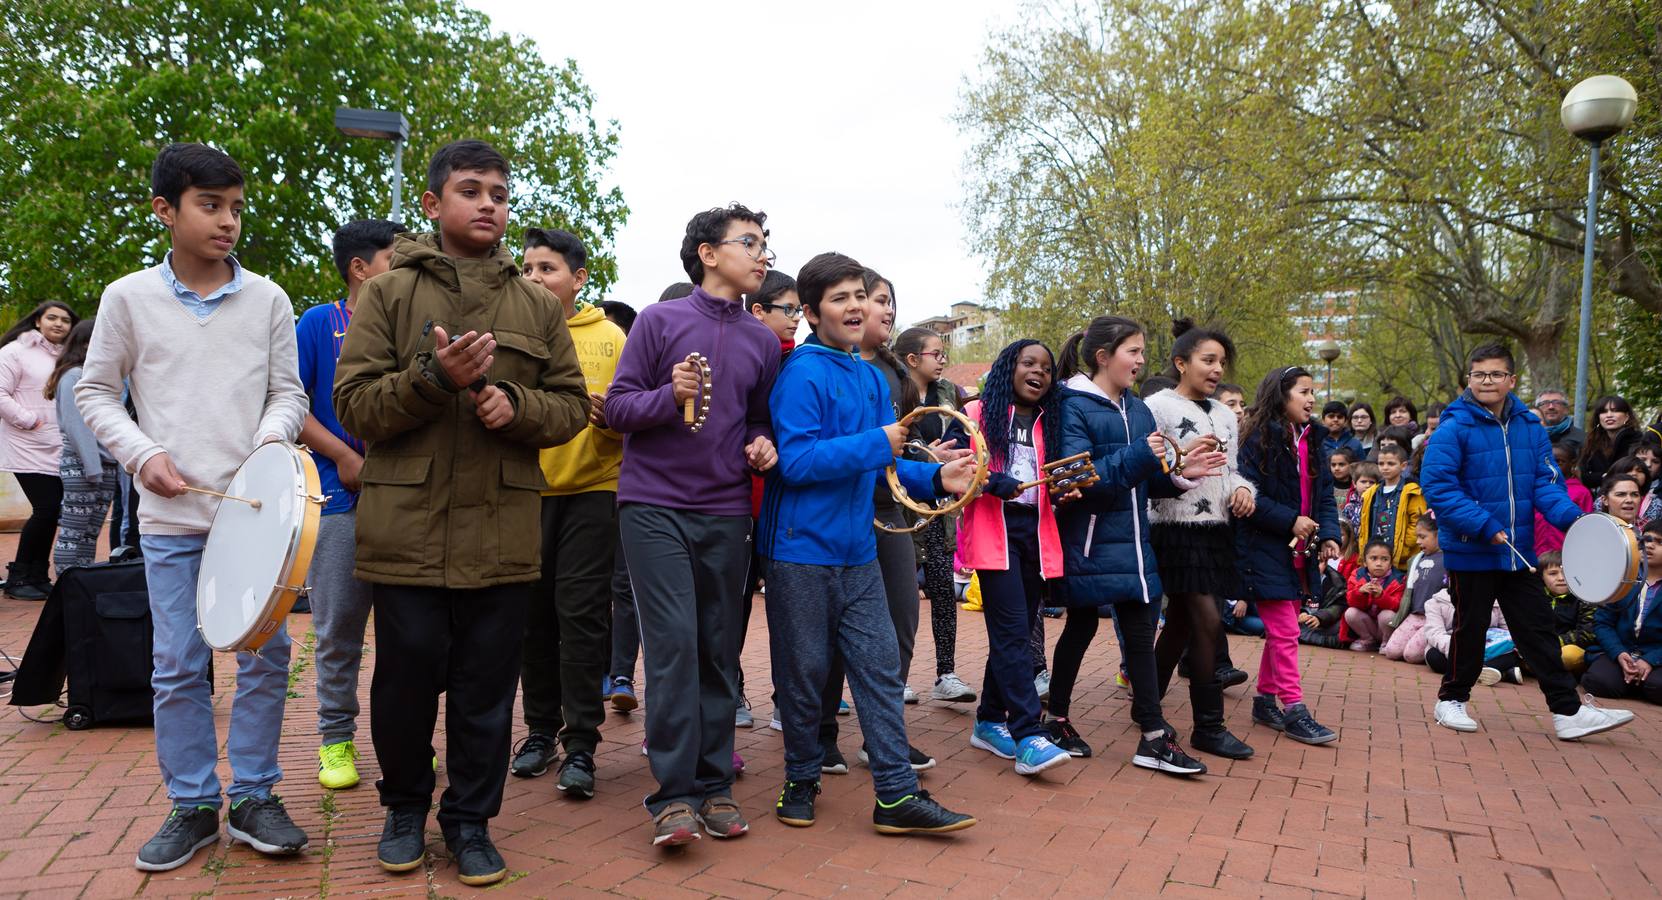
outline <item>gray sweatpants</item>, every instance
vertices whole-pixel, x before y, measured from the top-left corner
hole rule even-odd
[[[640,629],[645,682],[651,692],[645,728],[650,767],[659,787],[643,801],[654,817],[671,803],[684,802],[696,809],[708,798],[731,796],[737,644],[735,636],[742,614],[740,599],[751,556],[751,519],[747,516],[719,516],[628,502],[619,507],[621,546],[627,559]]]
[[[322,516],[309,574],[312,623],[316,638],[314,654],[317,681],[318,729],[326,745],[352,740],[356,730],[356,719],[359,713],[358,688],[366,625],[373,604],[369,585],[353,577],[355,545],[355,510]]]

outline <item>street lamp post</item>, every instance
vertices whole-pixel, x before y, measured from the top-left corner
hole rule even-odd
[[[402,162],[402,150],[409,133],[409,122],[402,112],[371,109],[337,108],[334,119],[337,130],[348,136],[392,141],[394,154],[392,198],[390,219],[398,222],[401,217],[401,199],[403,183]]]
[[[1325,341],[1318,349],[1318,356],[1326,362],[1326,377],[1327,401],[1333,400],[1333,364],[1342,352],[1340,346],[1334,341],[1330,339]]]
[[[1628,82],[1617,76],[1601,75],[1582,80],[1567,93],[1561,105],[1561,122],[1570,134],[1589,143],[1591,147],[1587,202],[1584,226],[1584,255],[1573,421],[1579,428],[1585,416],[1592,319],[1592,295],[1601,144],[1624,130],[1632,122],[1637,104],[1637,93]]]

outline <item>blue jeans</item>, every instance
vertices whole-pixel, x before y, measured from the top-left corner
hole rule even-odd
[[[141,535],[153,628],[153,676],[155,731],[158,761],[170,800],[175,807],[209,806],[218,809],[222,803],[217,773],[218,745],[209,677],[212,652],[197,630],[197,580],[207,535]],[[260,649],[259,653],[239,652],[237,686],[232,706],[227,752],[234,775],[228,794],[233,803],[248,797],[265,798],[282,776],[278,752],[287,687],[290,642],[285,624]]]
[[[1262,619],[1259,615],[1255,603],[1248,601],[1245,614],[1237,618],[1234,614],[1234,601],[1219,600],[1220,612],[1223,625],[1227,632],[1248,636],[1261,637],[1265,635],[1265,627]]]
[[[917,790],[918,779],[911,767],[903,717],[899,651],[880,568],[876,561],[847,567],[772,562],[767,575],[767,613],[776,707],[783,729],[787,781],[818,781],[825,749],[820,740],[821,693],[827,683],[833,655],[840,652],[845,663],[847,682],[853,694],[878,799],[889,803]],[[1025,665],[1025,631],[1022,636]]]

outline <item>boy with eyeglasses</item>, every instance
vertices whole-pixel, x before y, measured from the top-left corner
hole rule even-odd
[[[746,304],[752,315],[776,334],[779,338],[782,352],[787,355],[795,346],[795,336],[802,313],[802,306],[796,290],[796,282],[792,277],[782,272],[769,270],[760,289],[745,296]]]
[[[1552,524],[1566,531],[1583,513],[1568,495],[1555,464],[1547,431],[1512,391],[1515,384],[1513,356],[1503,345],[1490,342],[1470,353],[1468,390],[1444,410],[1439,427],[1428,440],[1421,470],[1422,489],[1435,518],[1455,609],[1455,630],[1450,644],[1449,661],[1433,716],[1440,725],[1460,732],[1475,732],[1478,727],[1465,708],[1482,667],[1490,610],[1497,600],[1525,665],[1535,673],[1552,712],[1556,737],[1569,742],[1631,722],[1633,713],[1583,705],[1574,678],[1564,669],[1551,608],[1541,601],[1543,586],[1534,552],[1533,528],[1537,509]]]
[[[618,486],[620,533],[637,607],[646,681],[653,691],[646,722],[646,748],[657,787],[644,801],[654,820],[654,845],[674,846],[700,839],[699,825],[714,838],[734,838],[749,828],[731,794],[740,596],[751,559],[751,472],[770,470],[776,461],[767,402],[780,362],[778,337],[739,305],[742,297],[760,290],[771,262],[764,215],[735,204],[699,213],[688,223],[679,256],[695,288],[689,296],[645,307],[635,322],[604,405],[604,416],[613,429],[624,434],[624,455]],[[695,352],[708,357],[709,384],[701,384],[700,366],[687,360]],[[687,403],[702,411],[696,430],[682,419]]]

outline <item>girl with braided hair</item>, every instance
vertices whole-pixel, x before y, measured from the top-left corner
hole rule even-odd
[[[983,491],[966,509],[958,530],[959,553],[980,579],[989,649],[981,700],[969,743],[1002,759],[1014,759],[1016,773],[1029,776],[1068,761],[1071,754],[1052,743],[1042,722],[1040,702],[1033,679],[1028,639],[1038,618],[1043,581],[1063,576],[1062,550],[1053,503],[1078,499],[1077,489],[1054,501],[1044,483],[1023,489],[1023,485],[1040,479],[1045,462],[1062,446],[1060,401],[1054,378],[1054,356],[1039,340],[1023,339],[1006,346],[989,371],[981,399],[968,404],[964,413],[978,423],[988,450],[990,475]]]

